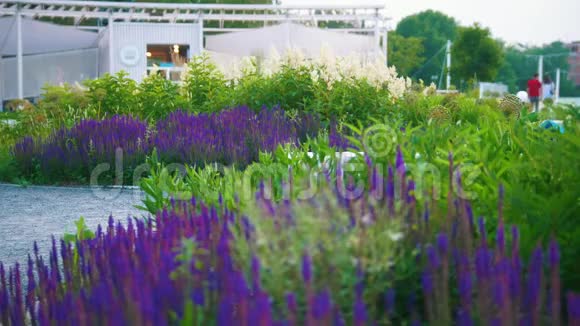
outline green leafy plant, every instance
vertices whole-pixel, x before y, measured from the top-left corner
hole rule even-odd
[[[76,229],[76,233],[65,233],[62,239],[66,242],[74,244],[78,241],[93,239],[95,236],[94,232],[90,230],[86,224],[84,217],[81,216],[79,220],[75,222]]]

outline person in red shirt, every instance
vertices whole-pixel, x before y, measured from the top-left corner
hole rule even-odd
[[[529,99],[535,113],[539,111],[539,103],[541,96],[542,84],[539,80],[539,74],[537,73],[535,74],[534,74],[533,78],[528,81],[527,86],[527,90]]]

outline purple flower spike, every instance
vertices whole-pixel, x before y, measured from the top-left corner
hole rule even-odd
[[[193,303],[199,306],[204,306],[205,304],[205,300],[204,289],[200,287],[198,287],[194,289],[192,293],[192,298]]]
[[[290,293],[286,294],[286,302],[288,310],[292,313],[296,313],[297,309],[297,305],[296,296],[294,293]]]
[[[258,290],[260,287],[260,262],[257,256],[254,255],[252,258],[251,265],[252,274],[254,285],[254,290]]]
[[[426,208],[423,214],[423,218],[426,228],[429,224],[430,213],[429,208]]]
[[[310,283],[312,279],[312,262],[311,258],[308,253],[303,254],[302,263],[302,275],[303,279],[306,283]]]
[[[429,266],[432,270],[436,270],[440,265],[440,261],[439,256],[434,248],[430,245],[428,245],[426,250],[427,258]]]
[[[458,280],[458,286],[459,294],[462,306],[467,307],[471,306],[472,292],[472,285],[471,274],[467,271],[463,271],[459,273]]]
[[[440,256],[446,256],[448,253],[449,247],[449,243],[447,235],[444,233],[440,233],[437,237],[437,244]]]
[[[332,311],[332,303],[329,291],[325,290],[316,296],[314,301],[313,314],[315,318],[320,320],[328,317]]]
[[[502,224],[501,221],[497,231],[497,245],[501,255],[504,255],[505,249],[505,235],[503,222]]]
[[[569,325],[580,325],[580,295],[575,293],[569,292],[567,295],[567,302],[569,321],[568,319]]]
[[[422,277],[422,287],[425,294],[431,294],[433,291],[433,280],[432,276],[430,272],[423,272]]]
[[[385,309],[388,315],[391,316],[394,314],[395,308],[395,290],[391,288],[389,289],[388,289],[385,295]]]
[[[353,315],[354,313],[354,323],[352,323],[356,326],[362,326],[367,324],[368,317],[367,312],[366,306],[364,302],[361,297],[357,297],[355,301]]]
[[[512,226],[511,232],[512,234],[512,250],[514,253],[519,251],[519,231],[517,227],[516,226]]]
[[[474,324],[470,314],[469,311],[467,311],[462,309],[458,311],[457,316],[457,326],[473,326]]]
[[[396,164],[395,166],[397,171],[400,173],[401,171],[404,172],[405,166],[405,164],[402,151],[401,150],[400,146],[397,146],[396,160]]]
[[[334,311],[333,326],[346,326],[346,323],[339,309],[335,308]]]

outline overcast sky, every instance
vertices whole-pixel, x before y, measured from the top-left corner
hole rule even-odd
[[[456,18],[463,25],[470,25],[476,22],[490,28],[494,36],[502,39],[511,43],[521,43],[538,45],[558,40],[568,42],[576,40],[580,42],[580,0],[381,0],[282,0],[286,4],[386,4],[387,13],[392,19],[390,27],[394,28],[400,19],[411,14],[430,9],[441,11]]]

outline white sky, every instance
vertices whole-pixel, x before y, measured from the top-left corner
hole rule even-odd
[[[285,4],[344,4],[348,5],[357,4],[386,4],[387,14],[392,18],[391,29],[404,17],[428,9],[438,10],[452,16],[463,25],[470,25],[476,22],[491,29],[493,35],[511,43],[533,44],[538,45],[558,40],[566,42],[575,41],[580,41],[580,0],[381,0],[281,0]]]

